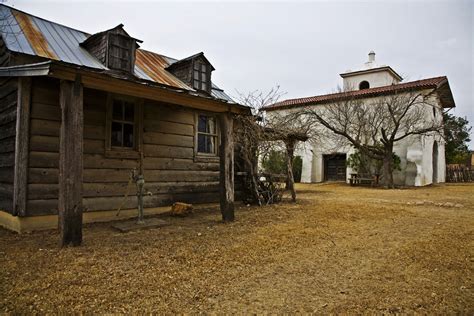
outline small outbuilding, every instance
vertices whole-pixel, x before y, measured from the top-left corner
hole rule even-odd
[[[130,184],[131,171],[142,173],[145,180],[145,214],[155,213],[177,201],[192,203],[207,203],[220,201],[224,219],[233,219],[234,185],[234,154],[232,134],[234,114],[250,113],[248,108],[236,103],[221,89],[212,82],[212,73],[215,69],[203,53],[179,60],[141,49],[139,40],[129,35],[121,24],[111,29],[93,35],[34,16],[4,5],[0,5],[0,14],[3,20],[0,26],[0,225],[16,231],[56,227],[60,216],[60,223],[70,220],[101,221],[114,219],[117,208],[122,207],[121,218],[136,215],[137,200],[134,184]]]

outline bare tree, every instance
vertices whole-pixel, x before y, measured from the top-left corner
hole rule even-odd
[[[235,128],[235,135],[236,141],[239,151],[239,155],[243,161],[250,181],[250,188],[252,195],[260,206],[265,202],[262,196],[259,192],[259,182],[258,157],[266,156],[271,151],[278,147],[286,149],[287,169],[287,176],[290,184],[288,188],[291,192],[294,201],[296,198],[292,168],[293,153],[295,145],[298,141],[307,139],[306,135],[310,130],[307,124],[296,124],[295,119],[284,116],[278,116],[274,117],[270,120],[265,117],[265,108],[276,103],[283,94],[277,86],[266,93],[259,91],[254,91],[247,94],[239,93],[237,99],[240,104],[248,106],[252,109],[252,116],[244,115],[237,115],[235,118],[236,123]],[[293,122],[289,122],[290,118]]]
[[[431,110],[436,106],[434,90],[424,91],[408,90],[371,98],[355,98],[351,92],[341,92],[337,100],[329,104],[314,106],[307,106],[291,113],[288,117],[305,117],[308,124],[315,128],[320,124],[342,140],[356,148],[364,155],[383,162],[383,183],[385,187],[393,188],[393,151],[395,144],[413,135],[427,135],[441,133],[443,126],[441,116],[434,117]]]

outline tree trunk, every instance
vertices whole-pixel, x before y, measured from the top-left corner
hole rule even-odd
[[[392,188],[394,187],[393,180],[393,151],[391,147],[386,149],[383,161],[383,172],[384,178],[383,183],[385,188]]]
[[[82,214],[83,210],[82,197],[83,163],[83,88],[78,75],[75,82],[62,80],[60,83],[60,96],[61,116],[60,139],[59,172],[59,193],[58,204],[59,226],[62,247],[71,244],[76,247],[82,243]]]
[[[285,142],[287,154],[286,156],[287,172],[287,189],[289,189],[291,193],[293,203],[294,202],[296,202],[296,194],[294,186],[293,164],[294,153],[295,141],[293,140],[288,140]]]

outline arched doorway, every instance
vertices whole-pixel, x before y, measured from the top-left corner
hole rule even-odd
[[[437,141],[434,141],[433,145],[432,158],[432,182],[433,184],[438,183],[438,145]]]

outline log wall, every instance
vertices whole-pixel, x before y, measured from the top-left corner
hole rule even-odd
[[[207,161],[197,161],[194,156],[195,111],[146,100],[143,103],[143,131],[142,144],[144,159],[145,192],[151,192],[144,199],[145,208],[169,205],[176,201],[196,203],[219,202],[219,160]],[[84,89],[84,149],[83,200],[85,211],[110,210],[117,209],[123,203],[123,208],[136,208],[136,188],[133,183],[129,188],[129,197],[125,199],[131,168],[139,168],[139,159],[124,159],[105,155],[106,137],[106,115],[107,93],[98,90]],[[52,79],[38,78],[33,80],[31,122],[30,129],[31,133],[29,162],[27,215],[56,214],[58,205],[58,178],[60,113],[59,100],[59,82]]]
[[[17,101],[17,78],[0,78],[0,210],[11,212],[13,212],[13,192],[14,172],[15,150],[16,121]]]

